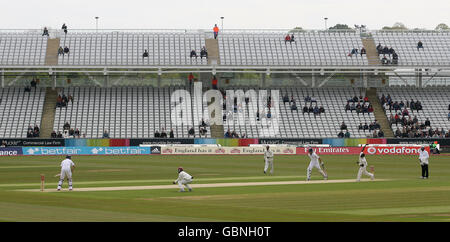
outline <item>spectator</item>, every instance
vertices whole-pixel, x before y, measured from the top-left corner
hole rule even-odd
[[[417,48],[418,50],[422,48],[423,50],[424,46],[423,48],[423,44],[419,39],[419,42],[417,44]]]
[[[32,130],[28,130],[27,133],[27,138],[32,138],[33,136],[33,131]]]
[[[360,55],[363,56],[361,55],[366,54],[366,50],[363,46],[360,51]]]
[[[218,81],[215,75],[214,74],[212,81],[212,89],[213,89],[217,90],[218,88]]]
[[[341,130],[346,130],[347,128],[347,126],[343,121],[340,127]]]
[[[57,134],[55,130],[54,129],[51,133],[51,138],[56,138],[57,136]]]
[[[346,138],[350,138],[350,132],[347,130],[344,136]]]
[[[317,105],[315,106],[313,111],[314,115],[316,115],[320,114],[320,112],[318,106]]]
[[[365,123],[365,126],[364,124],[363,129],[364,131],[369,129],[369,127],[367,123]]]
[[[64,54],[69,54],[70,52],[69,48],[66,46],[64,48]]]
[[[231,133],[229,129],[228,129],[226,133],[224,135],[225,138],[231,138]]]
[[[344,134],[342,130],[338,133],[338,138],[344,138]]]
[[[257,110],[256,117],[257,121],[260,121],[260,114],[259,110]]]
[[[26,86],[24,90],[26,92],[31,92],[31,87],[30,86]]]
[[[214,35],[214,39],[217,39],[219,31],[219,29],[216,23],[213,29]]]
[[[372,105],[370,104],[368,107],[368,111],[367,109],[368,113],[372,113],[374,110]]]
[[[320,106],[319,111],[319,113],[325,113],[325,110],[323,106]]]
[[[47,35],[45,36],[49,36],[49,35],[47,27],[44,27],[43,33],[42,36]]]
[[[291,106],[291,112],[295,110],[296,111],[298,111],[297,107],[295,103],[294,102]]]
[[[267,118],[270,119],[271,117],[271,113],[270,108],[267,114]]]
[[[61,131],[58,131],[57,138],[63,138]]]
[[[289,34],[288,33],[285,37],[285,44],[288,42],[292,43],[291,42],[291,38]]]
[[[425,125],[427,127],[431,127],[431,124],[429,118],[426,118]]]
[[[74,132],[75,132],[73,128],[72,127],[69,131],[69,136],[74,136]]]
[[[164,129],[165,128],[163,128],[160,134],[160,137],[163,138],[167,138],[167,134]]]
[[[376,48],[379,56],[380,55],[382,54],[382,48],[383,50],[381,43],[379,43]]]
[[[63,130],[69,130],[70,129],[70,125],[67,121],[63,126]]]
[[[156,138],[160,138],[161,136],[158,130],[156,130],[154,134],[155,139]]]
[[[346,111],[351,110],[350,107],[350,105],[348,101],[345,107],[345,111],[348,112]]]
[[[63,23],[62,27],[62,31],[63,30],[66,35],[67,33],[67,27],[65,23]]]
[[[109,138],[109,133],[106,129],[105,131],[104,129],[103,138]]]
[[[169,138],[174,138],[174,133],[172,128],[171,131],[169,133]]]
[[[362,123],[360,123],[359,127],[358,125],[358,130],[363,130],[364,129]]]
[[[313,109],[312,105],[311,103],[308,109],[308,113],[313,113],[314,111],[314,107]]]
[[[397,130],[395,132],[395,136],[396,138],[400,138],[402,135],[402,133],[398,127]]]
[[[378,137],[381,138],[385,137],[384,136],[384,132],[380,129],[378,133]]]
[[[450,121],[450,111],[448,114],[448,121]]]
[[[287,92],[283,97],[283,103],[286,104],[284,103],[289,102],[289,98],[287,94]]]
[[[197,58],[197,54],[195,50],[192,50],[190,54],[190,58],[195,57]]]
[[[58,55],[64,55],[64,49],[60,46],[58,50]]]
[[[306,113],[308,113],[308,108],[305,103],[305,106],[303,108],[303,114]]]
[[[295,38],[293,32],[290,37],[290,41],[291,43],[296,41],[293,39]]]
[[[392,55],[392,64],[396,64],[394,65],[398,64],[398,55],[395,51]]]
[[[188,137],[192,136],[195,137],[195,132],[194,127],[191,127],[188,132]]]
[[[188,76],[189,87],[190,85],[191,87],[194,79],[194,76],[191,72]]]
[[[304,100],[306,102],[311,102],[311,97],[308,95],[307,95]]]
[[[143,54],[143,56],[142,54],[143,58],[149,57],[149,53],[147,49],[146,49]]]
[[[74,133],[74,136],[78,138],[80,137],[80,130],[77,128]]]
[[[208,130],[204,127],[200,127],[199,133],[201,138],[202,134],[203,135],[206,137],[207,131]]]
[[[234,138],[239,138],[239,137],[235,130],[233,130],[231,134],[231,137]]]
[[[208,54],[205,46],[203,46],[201,50],[201,55],[200,53],[202,59],[204,57],[207,58],[208,58]]]
[[[203,118],[202,119],[200,123],[201,128],[202,127],[206,127],[207,125]]]

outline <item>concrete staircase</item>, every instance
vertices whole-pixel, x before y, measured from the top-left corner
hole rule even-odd
[[[47,88],[46,90],[46,94],[44,102],[43,111],[40,129],[40,137],[43,138],[51,138],[51,132],[53,131],[53,127],[55,118],[56,106],[56,101],[58,93],[57,90],[52,90],[52,88]]]
[[[362,42],[364,47],[366,50],[366,57],[368,60],[368,64],[371,65],[381,65],[381,62],[378,55],[375,42],[373,38],[362,38]]]
[[[374,88],[369,88],[366,90],[366,94],[368,98],[374,109],[374,114],[375,118],[380,125],[385,135],[385,138],[394,138],[394,134],[392,130],[387,117],[376,94],[376,89]]]
[[[210,126],[211,134],[211,138],[224,138],[224,126],[222,125],[212,125]]]
[[[219,49],[218,39],[205,39],[205,43],[208,54],[208,65],[216,65],[220,64]]]
[[[58,64],[58,50],[60,46],[60,38],[56,38],[52,39],[48,39],[47,41],[47,45],[45,61],[45,65],[50,66],[54,66]]]

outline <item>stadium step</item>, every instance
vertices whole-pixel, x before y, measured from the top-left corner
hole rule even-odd
[[[369,65],[380,65],[381,63],[376,49],[376,45],[374,39],[372,38],[362,38],[362,42],[364,47],[366,50],[366,57],[368,60]]]
[[[222,125],[211,125],[210,130],[211,128],[211,138],[224,138],[224,126]]]
[[[218,39],[205,39],[206,48],[208,52],[208,65],[220,64],[219,49]]]
[[[368,96],[369,101],[372,105],[373,106],[375,119],[377,120],[380,125],[383,131],[386,139],[387,138],[394,138],[394,134],[389,124],[388,119],[377,96],[375,88],[368,88],[366,92],[367,98]]]
[[[58,93],[57,90],[53,90],[50,87],[46,89],[46,93],[44,102],[41,126],[40,133],[41,131],[40,137],[43,138],[50,138],[51,136],[51,132],[53,131],[53,127],[55,118],[56,108],[56,101]]]
[[[54,66],[58,64],[58,50],[60,46],[60,38],[56,38],[52,39],[48,39],[47,41],[47,45],[45,61],[45,65],[50,66]]]

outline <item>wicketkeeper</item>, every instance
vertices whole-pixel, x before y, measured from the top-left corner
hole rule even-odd
[[[191,193],[192,189],[188,184],[191,183],[194,177],[185,172],[182,167],[179,167],[178,170],[178,179],[173,182],[173,184],[177,184],[178,183],[179,188],[180,186],[180,191],[178,192],[185,192],[184,187],[185,185]]]

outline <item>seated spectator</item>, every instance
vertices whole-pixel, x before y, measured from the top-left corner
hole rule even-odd
[[[158,130],[156,130],[154,134],[155,139],[156,138],[160,138],[161,136]]]
[[[256,115],[256,120],[259,121],[260,121],[260,113],[258,109]]]
[[[381,43],[379,43],[376,48],[379,56],[380,55],[382,54],[382,48],[383,50]]]
[[[103,134],[103,138],[109,138],[109,132],[106,130],[104,130]]]
[[[270,108],[267,114],[267,118],[270,119],[271,117],[271,113]]]
[[[70,51],[68,47],[66,45],[64,48],[64,54],[69,54]]]
[[[204,57],[207,58],[208,58],[208,54],[205,46],[203,46],[201,50],[201,55],[200,53],[202,59]]]
[[[303,114],[306,113],[308,113],[308,107],[305,105],[303,108]]]
[[[188,132],[188,137],[192,136],[195,137],[195,132],[194,127],[191,127]]]
[[[37,83],[34,78],[33,78],[31,82],[30,81],[30,86],[36,88],[37,84]]]
[[[344,134],[342,130],[338,133],[338,138],[344,138]]]
[[[42,36],[47,35],[45,36],[49,36],[49,35],[47,27],[44,27],[43,33]]]
[[[70,125],[67,121],[63,126],[63,130],[69,130],[70,129]]]
[[[294,100],[293,96],[291,96],[290,103],[295,103],[295,98]]]
[[[199,132],[201,138],[202,135],[206,137],[207,131],[208,130],[204,127],[200,127]]]
[[[307,95],[304,100],[306,102],[311,102],[311,97],[308,95]]]
[[[422,110],[422,106],[420,101],[417,101],[415,105],[416,105],[416,110],[418,111]]]
[[[383,56],[382,60],[381,58],[381,62],[384,66],[385,65],[389,64],[389,60],[385,57],[387,56]]]
[[[234,138],[239,138],[238,134],[237,133],[234,129],[231,134],[231,137]]]
[[[448,121],[450,121],[450,111],[448,114]]]
[[[361,122],[359,126],[358,125],[358,130],[364,130],[364,128]]]
[[[398,55],[395,51],[392,55],[392,64],[396,64],[394,65],[398,64]]]
[[[226,133],[224,135],[225,138],[231,138],[231,133],[229,129],[228,129]]]
[[[347,130],[344,136],[346,138],[350,138],[350,132]]]
[[[143,54],[143,58],[149,57],[149,55],[148,50],[145,50]]]
[[[379,138],[383,138],[384,136],[384,132],[380,129],[378,132],[378,136]]]
[[[430,122],[429,118],[426,118],[425,125],[426,127],[430,127],[431,126],[431,122]]]
[[[360,51],[360,55],[363,56],[361,55],[366,54],[366,50],[363,46]]]
[[[58,131],[57,138],[63,138],[61,131]]]
[[[294,102],[291,106],[291,112],[295,110],[296,111],[298,111],[297,107],[295,103]]]
[[[365,123],[363,127],[364,132],[365,130],[369,130],[369,127],[367,123]]]
[[[78,138],[80,137],[80,130],[77,128],[74,133],[74,136]]]
[[[316,115],[320,114],[320,112],[318,106],[316,105],[313,110],[314,115]]]
[[[30,86],[26,86],[24,90],[26,92],[31,92],[31,87]]]
[[[169,133],[169,138],[174,138],[174,133],[172,128]]]
[[[27,133],[27,138],[32,138],[33,136],[33,131],[32,130],[28,130]]]
[[[376,130],[374,130],[372,134],[372,138],[378,138],[378,134]]]
[[[74,132],[75,132],[73,128],[72,127],[69,131],[69,136],[74,136]]]
[[[319,113],[325,113],[325,110],[323,106],[320,106],[319,111]]]
[[[190,54],[190,58],[195,57],[197,58],[197,55],[195,50],[192,50]]]
[[[308,113],[313,113],[314,111],[314,109],[311,104],[308,109]]]
[[[376,119],[374,122],[374,128],[376,129],[380,129],[381,127],[379,123],[378,123]]]
[[[402,133],[398,127],[397,130],[395,132],[395,136],[396,138],[400,138],[402,135]]]
[[[409,114],[408,110],[405,108],[404,109],[402,113],[402,116],[408,116]]]
[[[351,111],[356,110],[356,107],[354,102],[353,101],[350,107],[350,111],[353,112]]]
[[[51,134],[51,138],[56,138],[57,136],[57,134],[55,130],[53,130]]]
[[[291,37],[288,33],[285,37],[285,44],[288,42],[292,43],[291,42]]]
[[[294,37],[295,39],[294,34],[291,34],[290,38],[290,42],[295,42]]]
[[[368,107],[367,113],[368,112],[369,113],[373,113],[374,111],[373,106],[370,104]]]
[[[217,90],[218,88],[218,81],[215,75],[214,74],[212,81],[212,89],[213,89]]]
[[[289,102],[289,98],[287,94],[287,92],[283,97],[283,103],[286,104],[284,103]]]
[[[402,109],[406,106],[405,105],[403,101],[400,101],[399,105],[401,110]]]
[[[348,112],[346,111],[351,110],[350,107],[350,105],[348,101],[345,107],[345,111]]]
[[[64,49],[60,46],[58,50],[58,57],[60,55],[64,55]]]
[[[341,130],[346,130],[347,128],[347,126],[343,121],[340,127]]]
[[[163,128],[160,134],[160,137],[163,138],[167,138],[167,134],[165,130]]]
[[[423,48],[423,44],[419,39],[419,42],[417,44],[417,48],[418,50],[422,48],[423,50],[424,46]]]

